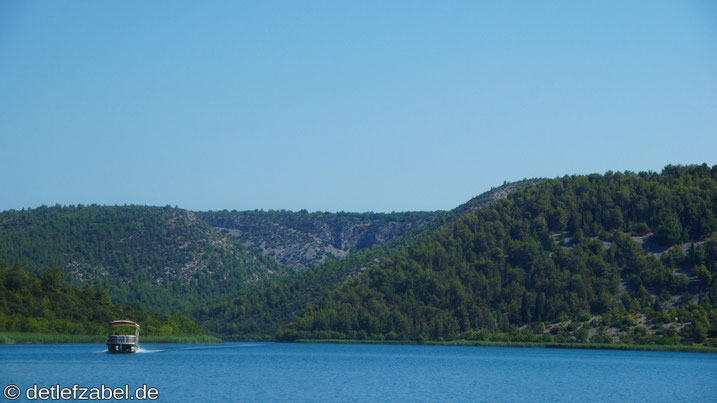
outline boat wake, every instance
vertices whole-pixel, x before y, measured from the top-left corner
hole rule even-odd
[[[140,346],[136,352],[137,353],[155,353],[165,351],[163,350],[156,350],[144,349],[141,347]]]
[[[257,347],[266,345],[262,343],[231,343],[227,345],[220,344],[218,345],[196,345],[168,346],[168,348],[162,349],[145,349],[140,346],[135,353],[139,354],[140,353],[145,354],[175,351],[198,350],[218,349],[225,348],[234,348]],[[110,352],[106,349],[96,351],[96,353],[102,353],[107,354]]]

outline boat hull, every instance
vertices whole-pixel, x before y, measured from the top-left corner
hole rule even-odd
[[[108,340],[106,344],[107,344],[108,353],[113,354],[122,354],[133,353],[137,352],[139,348],[138,343],[138,337],[135,335],[111,335]]]
[[[123,354],[136,353],[139,349],[138,345],[134,344],[113,344],[107,343],[108,354]]]

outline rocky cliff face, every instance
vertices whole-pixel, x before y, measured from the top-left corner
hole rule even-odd
[[[199,217],[213,227],[236,238],[246,245],[259,249],[263,255],[270,257],[284,265],[297,270],[303,270],[332,258],[343,258],[349,254],[376,244],[381,244],[414,232],[422,228],[429,230],[464,214],[487,205],[496,200],[504,198],[513,191],[533,184],[537,180],[524,180],[519,182],[507,183],[482,194],[451,211],[389,213],[335,213],[321,212],[309,213],[305,211],[295,212],[282,210],[278,211],[213,211],[196,213]],[[430,222],[434,224],[424,228]]]
[[[421,212],[384,214],[374,213],[316,213],[277,211],[221,211],[198,213],[200,217],[212,226],[235,237],[246,245],[258,248],[264,254],[287,266],[300,270],[322,263],[331,258],[341,258],[355,251],[393,240],[425,225],[440,213],[436,212],[425,213]]]

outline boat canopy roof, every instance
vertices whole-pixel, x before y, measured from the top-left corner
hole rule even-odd
[[[128,326],[138,328],[140,327],[140,325],[132,321],[126,320],[116,320],[118,321],[114,321],[110,322],[110,327]]]

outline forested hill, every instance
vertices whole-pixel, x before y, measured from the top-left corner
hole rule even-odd
[[[342,258],[353,252],[396,239],[427,224],[442,212],[370,213],[329,213],[300,211],[294,212],[282,210],[278,211],[224,211],[197,212],[199,217],[214,227],[232,235],[245,244],[258,248],[267,256],[277,260],[281,264],[300,270],[322,263],[331,258]]]
[[[93,206],[48,207],[0,213],[0,259],[9,262],[22,262],[28,271],[38,273],[52,267],[60,268],[65,279],[75,284],[102,285],[116,302],[135,302],[151,310],[176,311],[190,308],[205,301],[234,293],[249,283],[265,278],[275,272],[283,270],[278,264],[257,252],[249,250],[231,237],[217,231],[188,211],[182,209],[139,206]]]
[[[705,343],[715,345],[717,330],[717,166],[668,166],[660,173],[608,173],[604,175],[572,176],[538,182],[482,209],[478,209],[397,251],[390,257],[331,292],[295,319],[281,336],[285,339],[304,338],[445,339],[459,338],[500,340],[653,343]]]
[[[58,269],[46,270],[41,276],[25,272],[20,264],[9,265],[0,260],[0,332],[19,332],[85,335],[103,335],[107,333],[107,325],[111,320],[128,319],[141,323],[143,335],[173,336],[202,334],[207,333],[185,316],[149,313],[134,304],[113,304],[103,288],[95,289],[87,285],[79,290],[63,280]],[[5,335],[0,335],[0,343],[7,342]]]
[[[284,276],[253,284],[239,292],[233,297],[216,301],[193,312],[193,318],[207,329],[224,337],[241,338],[267,338],[286,325],[309,304],[315,302],[327,292],[339,286],[349,278],[357,275],[363,271],[380,263],[383,258],[391,256],[402,248],[418,239],[428,236],[442,226],[454,221],[471,211],[481,208],[505,197],[512,192],[534,184],[537,180],[524,180],[519,182],[508,183],[483,193],[451,211],[434,213],[429,222],[403,235],[389,241],[358,250],[343,259],[331,259],[322,264]],[[411,220],[415,217],[423,217],[427,213],[393,213],[393,219]],[[364,222],[376,215],[384,224],[388,221],[386,215],[365,214],[351,214],[352,218],[361,218]]]

